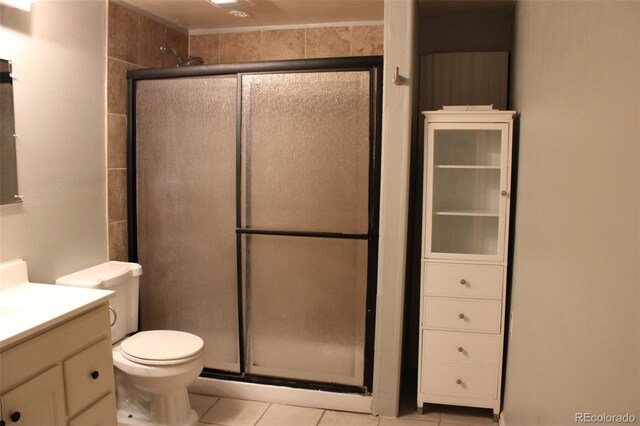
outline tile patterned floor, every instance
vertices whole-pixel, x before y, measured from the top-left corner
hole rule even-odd
[[[419,415],[410,403],[401,404],[400,417],[396,418],[389,418],[377,417],[370,415],[292,406],[227,398],[221,398],[196,394],[190,394],[191,405],[201,418],[197,426],[219,425],[224,426],[471,426],[494,425],[490,410],[470,409],[459,407],[451,407],[437,406],[424,414]]]

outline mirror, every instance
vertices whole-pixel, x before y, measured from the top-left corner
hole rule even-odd
[[[15,132],[13,82],[11,61],[0,59],[0,204],[12,204],[22,202],[21,197],[18,195]]]

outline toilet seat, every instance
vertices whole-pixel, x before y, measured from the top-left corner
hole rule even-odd
[[[202,355],[204,343],[200,337],[189,333],[170,330],[155,330],[140,332],[122,341],[120,348],[123,356],[130,361],[144,365],[153,365],[157,366],[183,364],[198,358]]]

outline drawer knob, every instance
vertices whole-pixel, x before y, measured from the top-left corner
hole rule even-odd
[[[458,385],[462,385],[462,383],[463,383],[461,379],[457,379],[456,382]]]
[[[462,352],[460,353],[464,352],[464,351],[463,347],[458,347],[458,352]]]
[[[98,379],[99,375],[99,372],[95,370],[91,373],[91,378],[95,380]]]
[[[457,316],[461,319],[465,319],[465,315],[462,313],[461,313]]]
[[[467,283],[468,282],[464,279],[461,279],[460,282],[461,285],[466,285]]]
[[[11,422],[17,422],[19,421],[21,417],[21,413],[18,411],[14,412],[10,415]]]
[[[507,192],[503,190],[500,192],[501,197],[502,196],[507,196]]]

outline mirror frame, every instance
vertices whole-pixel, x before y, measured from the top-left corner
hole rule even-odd
[[[16,144],[15,115],[15,107],[13,62],[9,60],[0,58],[0,204],[2,205],[22,203],[22,198],[18,192],[17,161]]]

